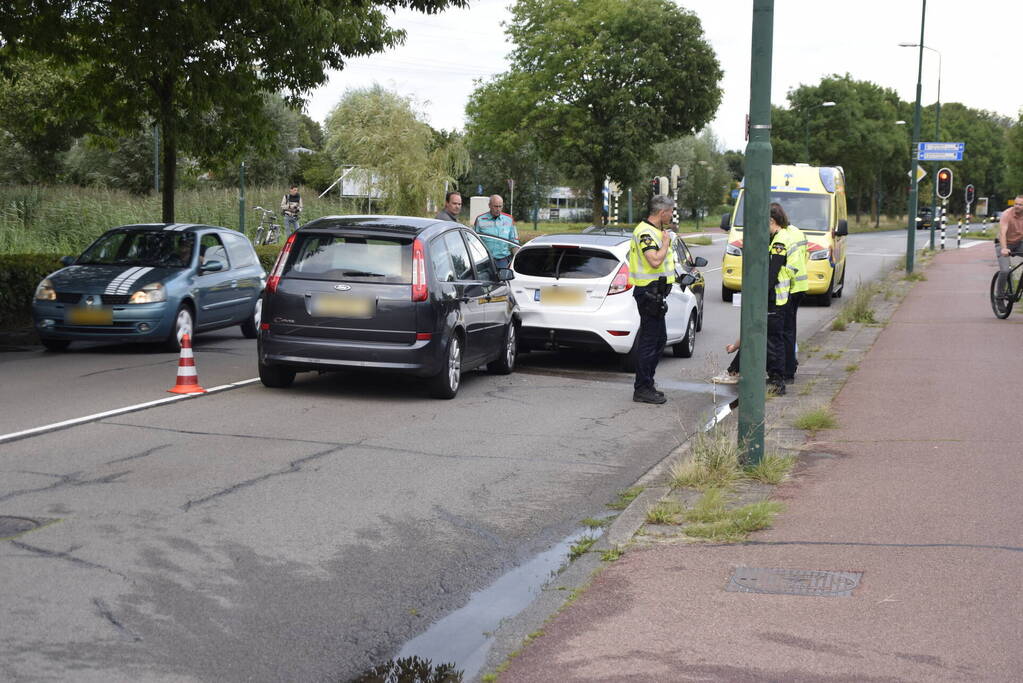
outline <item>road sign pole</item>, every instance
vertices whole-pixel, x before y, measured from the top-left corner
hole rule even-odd
[[[751,54],[751,90],[749,120],[749,142],[746,149],[745,211],[740,338],[740,354],[741,378],[739,383],[738,442],[745,463],[755,465],[762,460],[764,448],[766,386],[764,379],[766,366],[767,282],[768,269],[770,180],[773,152],[771,142],[771,106],[770,102],[773,42],[773,0],[754,0]]]

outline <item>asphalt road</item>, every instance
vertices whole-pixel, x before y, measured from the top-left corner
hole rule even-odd
[[[362,374],[301,375],[291,390],[266,390],[259,383],[0,444],[0,514],[41,520],[45,526],[0,544],[0,680],[183,681],[344,680],[391,657],[408,641],[503,574],[579,529],[579,520],[604,513],[606,504],[702,424],[729,391],[705,382],[728,362],[722,347],[737,335],[739,309],[719,301],[722,234],[712,246],[693,249],[709,259],[705,325],[693,359],[664,358],[657,379],[671,400],[663,408],[631,403],[631,377],[616,371],[614,360],[537,351],[521,357],[519,371],[505,378],[470,372],[455,401],[435,401],[413,380]],[[1,435],[89,414],[162,398],[174,381],[177,356],[131,347],[81,346],[59,355],[32,349],[0,354]],[[195,347],[199,380],[206,388],[255,377],[254,343],[231,330],[198,337]],[[905,233],[850,236],[848,288],[903,256]],[[801,329],[815,328],[828,310],[801,308]]]

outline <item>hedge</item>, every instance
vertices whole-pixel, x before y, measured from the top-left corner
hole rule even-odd
[[[39,282],[51,273],[63,267],[58,257],[51,254],[1,254],[0,259],[0,330],[31,326],[31,302]]]
[[[58,257],[50,254],[0,254],[0,329],[12,329],[31,326],[31,302],[36,288],[41,280],[51,273],[63,267]],[[262,267],[269,273],[272,268],[281,249],[279,245],[255,247]]]

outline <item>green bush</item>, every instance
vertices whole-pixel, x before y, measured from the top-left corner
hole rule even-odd
[[[276,261],[277,257],[281,250],[282,245],[255,246],[257,255],[263,268],[269,275]]]
[[[51,273],[62,267],[58,257],[51,255],[29,254],[0,254],[0,330],[31,325],[31,301],[39,282]]]

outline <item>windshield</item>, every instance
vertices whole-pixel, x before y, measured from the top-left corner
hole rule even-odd
[[[195,242],[195,234],[183,232],[171,232],[148,230],[125,230],[105,234],[95,242],[77,259],[76,264],[85,265],[124,265],[162,267],[186,267],[191,265]]]
[[[791,224],[804,231],[819,232],[827,232],[830,228],[830,195],[793,193],[789,192],[771,192],[770,201],[779,203],[785,211]],[[741,228],[744,224],[744,199],[746,194],[744,191],[740,196],[734,223],[735,227]]]

